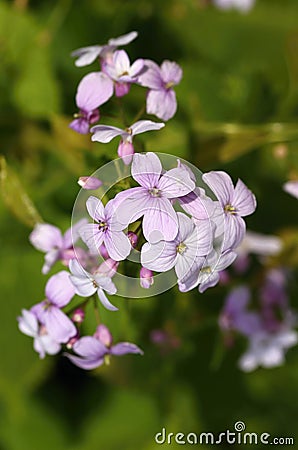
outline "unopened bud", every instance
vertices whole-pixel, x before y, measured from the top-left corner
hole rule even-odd
[[[66,348],[69,350],[71,350],[72,349],[74,344],[78,341],[79,337],[77,336],[75,336],[71,338],[66,344]]]
[[[138,238],[137,234],[131,231],[128,231],[128,235],[127,235],[133,248],[135,248],[137,246]]]
[[[152,286],[154,282],[153,273],[151,270],[147,269],[144,267],[142,267],[140,271],[140,284],[142,288],[148,289]]]
[[[73,313],[71,317],[73,322],[78,323],[82,323],[84,321],[85,317],[85,313],[83,309],[81,308],[77,308]]]
[[[127,141],[122,141],[122,139],[118,147],[118,153],[119,157],[121,157],[124,163],[124,164],[128,165],[132,162],[132,158],[134,153],[134,148],[132,143]]]
[[[102,184],[102,181],[98,179],[95,177],[88,177],[84,176],[79,178],[78,183],[83,189],[90,190],[95,190],[99,188]]]
[[[112,344],[113,339],[111,334],[109,330],[104,324],[100,324],[97,328],[95,334],[94,332],[94,337],[103,343],[106,347],[110,347]]]

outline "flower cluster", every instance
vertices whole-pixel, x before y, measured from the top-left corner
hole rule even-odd
[[[248,341],[248,348],[239,361],[239,367],[244,371],[249,372],[260,366],[266,368],[276,367],[283,364],[285,351],[298,343],[298,334],[294,329],[297,325],[297,319],[296,314],[290,305],[289,298],[286,287],[291,273],[288,268],[279,266],[266,268],[268,258],[275,256],[282,250],[282,241],[278,237],[247,231],[246,236],[236,251],[238,256],[233,265],[234,272],[246,279],[250,268],[250,254],[257,255],[259,261],[262,265],[262,274],[258,276],[258,286],[250,286],[247,282],[232,288],[225,299],[225,303],[219,318],[219,325],[222,331],[227,345],[231,346],[234,341],[234,334],[237,333],[245,337]],[[226,270],[221,282],[228,283],[230,276]],[[253,299],[254,307],[250,307]]]
[[[95,192],[87,198],[85,206],[89,217],[78,221],[63,235],[57,227],[49,224],[37,224],[30,236],[31,243],[45,254],[45,262],[41,271],[46,275],[58,260],[70,270],[63,270],[50,277],[46,285],[44,300],[23,313],[18,319],[20,331],[34,338],[34,349],[43,357],[47,354],[56,354],[62,349],[70,361],[84,369],[93,369],[109,361],[110,356],[143,352],[135,344],[124,342],[113,345],[110,331],[100,321],[98,308],[102,306],[111,311],[119,310],[110,299],[118,290],[116,273],[125,276],[126,265],[124,261],[130,259],[132,253],[139,254],[139,262],[136,266],[140,286],[148,291],[154,285],[155,277],[168,272],[174,276],[180,292],[186,292],[196,288],[201,293],[219,283],[221,274],[237,257],[237,249],[245,237],[246,225],[243,218],[253,213],[256,207],[256,197],[240,179],[235,185],[229,175],[222,171],[213,171],[206,173],[199,180],[192,165],[176,159],[168,168],[155,152],[135,153],[133,138],[140,133],[159,130],[165,126],[163,122],[157,123],[147,119],[137,121],[127,128],[125,122],[119,127],[103,124],[91,127],[92,141],[107,143],[116,137],[120,138],[118,153],[127,169],[124,184],[119,177],[119,188],[113,198],[105,193],[99,195],[97,189],[103,184],[96,176],[80,177],[79,182],[83,189]],[[91,126],[100,119],[99,107],[109,100],[112,96],[121,97],[128,94],[133,84],[148,88],[146,103],[147,114],[153,114],[166,122],[176,113],[177,103],[173,87],[181,81],[182,71],[176,62],[165,61],[159,66],[151,60],[139,59],[131,64],[126,52],[117,48],[129,43],[138,36],[135,31],[118,38],[109,40],[107,45],[80,48],[72,54],[77,57],[76,65],[80,67],[99,60],[101,70],[84,76],[78,87],[76,101],[79,112],[70,125],[78,133],[88,133]],[[83,336],[86,307],[90,302],[94,303],[98,324],[95,334],[91,336]],[[82,297],[81,301],[73,301],[74,296]]]

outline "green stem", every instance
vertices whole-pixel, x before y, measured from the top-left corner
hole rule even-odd
[[[95,294],[91,297],[93,297],[94,315],[95,314],[96,321],[98,325],[101,323],[99,312],[97,298]]]
[[[145,110],[145,105],[143,105],[140,109],[139,111],[134,118],[132,122],[133,123],[137,122],[142,116],[144,114]]]

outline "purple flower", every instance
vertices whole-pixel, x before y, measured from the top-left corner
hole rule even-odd
[[[79,58],[75,62],[76,67],[82,67],[90,64],[95,61],[99,57],[107,58],[107,54],[108,55],[112,54],[115,49],[119,46],[127,45],[131,42],[137,37],[138,33],[134,31],[127,34],[121,36],[117,38],[113,38],[109,40],[107,45],[100,46],[98,45],[91,46],[80,48],[72,52],[71,56]]]
[[[20,331],[25,334],[33,338],[34,340],[33,346],[35,351],[39,353],[40,358],[43,359],[47,353],[48,354],[53,355],[58,353],[61,349],[61,345],[52,338],[47,332],[45,327],[40,325],[36,316],[33,312],[23,309],[22,312],[22,316],[17,318]]]
[[[252,335],[252,334],[260,329],[260,318],[258,314],[253,312],[247,311],[247,306],[250,299],[250,289],[246,286],[239,286],[239,287],[232,289],[226,298],[224,307],[219,318],[219,324],[222,330],[225,331],[235,330],[246,336]]]
[[[240,244],[245,234],[246,226],[242,217],[252,214],[256,208],[256,200],[253,194],[239,178],[235,188],[233,185],[231,178],[227,173],[220,171],[211,171],[211,172],[203,174],[202,179],[212,190],[219,201],[223,213],[224,237],[222,252],[228,249],[234,249]]]
[[[190,270],[188,276],[183,279],[179,284],[179,288],[181,292],[186,292],[194,288],[199,285],[199,292],[202,293],[209,288],[215,286],[219,282],[220,278],[219,272],[225,269],[232,264],[236,257],[236,253],[228,251],[222,254],[217,253],[214,249],[208,256],[205,260],[202,266],[199,270]]]
[[[245,235],[241,243],[235,250],[238,256],[234,264],[234,266],[238,273],[242,273],[246,271],[249,265],[249,254],[252,253],[257,255],[261,257],[264,262],[264,257],[278,254],[282,248],[282,243],[281,239],[275,236],[271,235],[266,235],[254,232],[247,230]]]
[[[288,295],[286,291],[287,281],[286,272],[280,268],[271,268],[266,274],[264,282],[260,290],[260,296],[262,309],[261,311],[262,319],[264,323],[263,327],[268,331],[272,332],[277,330],[280,328],[282,319],[289,313],[288,304]]]
[[[72,275],[70,275],[70,280],[75,288],[76,294],[83,297],[87,297],[91,296],[97,292],[99,299],[105,308],[114,311],[119,310],[115,306],[110,303],[106,296],[104,290],[109,294],[114,295],[117,291],[116,287],[109,276],[104,275],[101,273],[97,273],[91,274],[83,269],[83,268],[78,261],[74,259],[70,261],[69,266]]]
[[[283,327],[277,333],[271,333],[267,331],[261,330],[250,337],[249,346],[248,350],[243,354],[239,361],[239,365],[242,370],[246,372],[250,372],[254,370],[259,366],[266,368],[271,368],[279,366],[283,364],[285,359],[284,355],[286,350],[298,343],[298,335],[295,331],[291,329],[291,325],[285,323]]]
[[[284,191],[288,193],[298,199],[298,181],[287,181],[283,186]]]
[[[144,267],[142,267],[140,271],[140,284],[142,288],[148,289],[154,284],[154,280],[153,273],[152,271]]]
[[[114,52],[111,61],[103,65],[103,70],[111,79],[115,81],[115,94],[118,98],[128,93],[130,88],[130,84],[134,83],[138,80],[138,76],[143,72],[144,68],[144,59],[138,59],[131,65],[129,58],[127,54],[124,50],[119,50]]]
[[[148,114],[154,114],[159,118],[166,121],[173,117],[177,109],[177,104],[175,91],[173,89],[174,86],[180,83],[182,76],[182,70],[179,65],[174,62],[164,61],[160,67],[154,62],[149,60],[145,60],[145,66],[147,66],[147,70],[139,77],[138,81],[142,86],[150,88],[147,95],[147,104],[146,109]]]
[[[129,240],[122,230],[124,229],[117,220],[113,199],[107,203],[105,207],[99,199],[91,195],[86,202],[86,206],[89,214],[96,223],[91,224],[87,224],[81,227],[79,231],[82,239],[93,253],[98,253],[102,243],[104,243],[109,256],[116,261],[124,260],[129,254],[131,249],[131,245]]]
[[[45,258],[45,262],[42,269],[42,274],[47,274],[56,261],[61,260],[63,261],[68,259],[67,256],[69,250],[73,249],[73,246],[79,237],[78,231],[82,225],[86,223],[85,219],[80,220],[80,221],[65,232],[64,237],[58,228],[49,224],[37,224],[29,237],[29,239],[32,245],[39,250],[46,253]]]
[[[107,143],[117,136],[121,137],[120,143],[118,149],[118,154],[123,160],[125,164],[130,164],[132,160],[132,155],[134,154],[134,150],[132,142],[134,136],[148,131],[154,130],[158,130],[164,127],[166,125],[163,123],[158,123],[148,120],[142,120],[135,123],[129,127],[124,130],[117,127],[106,125],[98,125],[91,128],[91,132],[94,133],[91,140],[103,143]]]
[[[97,108],[106,102],[112,97],[114,88],[112,80],[103,72],[92,72],[83,77],[78,87],[76,97],[76,103],[80,113],[75,114],[75,120],[72,121],[69,126],[76,131],[82,134],[87,134],[89,131],[89,125],[98,121],[100,116]]]
[[[78,183],[83,189],[90,190],[95,190],[99,188],[102,184],[102,181],[95,177],[89,176],[91,177],[80,177],[78,181]]]
[[[187,194],[195,188],[195,184],[186,171],[180,168],[175,168],[168,171],[162,175],[162,166],[158,156],[151,152],[144,154],[134,154],[131,170],[132,177],[140,184],[140,187],[131,188],[118,194],[115,198],[115,205],[117,209],[117,216],[118,220],[124,227],[143,216],[143,232],[147,241],[154,242],[161,240],[171,241],[175,238],[178,232],[178,224],[177,215],[172,205],[171,200]]]
[[[127,342],[121,342],[112,346],[112,337],[110,332],[105,325],[99,325],[94,336],[88,336],[80,338],[73,346],[73,350],[78,356],[65,353],[64,355],[68,357],[72,363],[85,370],[91,370],[96,368],[109,361],[109,355],[120,356],[127,354],[143,354],[142,350],[134,344]]]
[[[213,237],[211,225],[208,221],[202,221],[197,227],[194,221],[182,213],[178,212],[178,233],[174,240],[168,242],[162,241],[152,244],[147,243],[143,245],[141,252],[141,264],[148,269],[160,272],[164,272],[174,268],[179,282],[183,282],[190,272],[199,268],[203,265],[206,255],[208,255],[212,246],[212,237]]]
[[[46,299],[42,302],[32,307],[31,310],[36,316],[40,323],[44,325],[50,337],[58,343],[64,343],[68,342],[70,338],[76,335],[77,331],[73,323],[60,309],[67,305],[75,294],[75,290],[69,278],[69,273],[65,271],[61,271],[50,278],[47,283],[45,289]]]
[[[219,8],[225,10],[229,9],[234,8],[240,11],[241,12],[245,13],[247,12],[254,6],[255,0],[213,0],[215,5]]]

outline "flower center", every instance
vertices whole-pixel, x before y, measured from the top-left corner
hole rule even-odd
[[[151,196],[156,197],[161,197],[161,192],[158,188],[154,187],[155,188],[150,188],[148,191]]]
[[[177,253],[182,254],[186,251],[187,247],[183,242],[182,242],[178,244],[176,248]]]
[[[229,204],[227,204],[228,205],[225,205],[224,210],[227,214],[228,213],[235,215],[237,212],[235,207]]]
[[[206,267],[202,267],[200,271],[203,273],[208,274],[209,274],[213,271],[212,270],[210,266],[204,266]]]
[[[166,83],[165,86],[166,89],[170,89],[176,84],[172,81],[170,81]]]
[[[125,131],[130,135],[132,135],[132,129],[130,128],[126,128]]]
[[[127,71],[125,71],[121,73],[120,76],[128,76],[129,74],[129,72]]]
[[[46,310],[51,309],[49,308],[53,305],[52,304],[49,299],[48,300],[46,297],[45,302],[43,306],[43,308],[46,312]]]
[[[92,283],[94,287],[94,288],[98,288],[98,285],[94,279],[92,279]]]
[[[98,229],[102,231],[106,231],[108,227],[107,223],[103,221],[100,221],[98,224]]]

